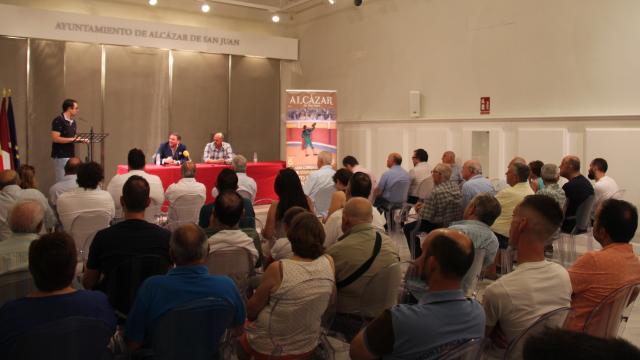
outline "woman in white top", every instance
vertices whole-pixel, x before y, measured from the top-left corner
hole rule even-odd
[[[291,244],[288,238],[285,236],[273,241],[269,241],[269,250],[266,262],[267,265],[276,260],[288,259],[294,256]],[[284,231],[288,232],[291,227],[292,221],[298,214],[308,212],[303,207],[295,206],[285,211],[282,221],[284,227]]]
[[[335,287],[335,273],[333,259],[324,253],[323,245],[325,236],[323,226],[313,213],[305,212],[295,216],[287,234],[293,250],[294,256],[289,259],[274,262],[268,267],[256,292],[247,302],[247,316],[250,322],[241,340],[241,345],[246,353],[252,355],[255,359],[304,358],[311,354],[317,346],[321,328],[321,318],[327,308]]]

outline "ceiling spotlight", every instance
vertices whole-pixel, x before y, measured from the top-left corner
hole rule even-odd
[[[332,5],[336,4],[335,3],[335,0],[328,0],[328,2]]]
[[[153,6],[157,5],[158,1],[159,0],[148,0],[149,5]]]
[[[210,5],[206,3],[203,3],[201,7],[201,11],[204,13],[208,13],[210,10]]]
[[[273,19],[271,20],[275,23],[278,23],[280,21],[280,17],[276,14],[274,14],[271,19]]]

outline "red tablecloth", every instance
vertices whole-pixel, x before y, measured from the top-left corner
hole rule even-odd
[[[247,163],[247,175],[256,181],[257,187],[256,204],[269,204],[278,198],[274,190],[274,181],[279,171],[285,167],[285,161],[278,161],[274,162],[269,162]],[[212,202],[211,190],[215,185],[218,174],[225,168],[231,168],[231,166],[225,165],[201,164],[197,164],[196,180],[204,184],[207,190],[207,203]],[[146,165],[144,170],[151,174],[157,175],[161,178],[165,191],[170,184],[178,182],[181,178],[180,166],[169,166]],[[128,172],[128,165],[119,165],[117,171],[119,175]]]

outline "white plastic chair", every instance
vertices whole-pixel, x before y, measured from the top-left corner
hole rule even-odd
[[[474,260],[471,266],[465,275],[462,280],[462,289],[466,297],[475,297],[477,290],[477,284],[480,279],[482,273],[485,254],[486,254],[486,249],[475,249]]]
[[[197,223],[199,218],[199,213],[201,208],[205,202],[205,198],[200,195],[194,194],[186,194],[178,197],[174,202],[170,204],[169,211],[169,222],[192,222]]]
[[[334,185],[332,185],[321,189],[316,193],[313,199],[314,203],[315,211],[316,215],[321,216],[326,216],[330,205],[332,196],[336,189]]]
[[[238,188],[237,193],[242,197],[251,200],[252,198],[251,193],[245,190],[239,189]]]
[[[224,275],[228,276],[233,280],[241,294],[246,298],[249,288],[249,278],[254,275],[254,262],[251,253],[245,248],[238,247],[231,249],[218,250],[210,253],[207,258],[207,265],[210,274],[217,275]]]
[[[548,328],[564,328],[566,324],[572,317],[573,313],[573,309],[568,307],[563,307],[549,312],[543,315],[515,338],[511,341],[506,350],[504,359],[522,359],[522,353],[526,340],[535,335],[539,334]]]
[[[28,269],[21,270],[5,273],[0,275],[0,307],[5,303],[25,296],[32,291],[36,289],[31,275]]]
[[[593,336],[609,338],[614,338],[623,334],[630,314],[640,292],[640,283],[635,283],[620,288],[612,292],[599,303],[589,315],[586,320],[584,325],[583,332]]]
[[[78,261],[83,262],[87,261],[89,249],[95,235],[98,231],[108,227],[110,223],[111,219],[110,213],[102,210],[95,210],[93,211],[87,211],[82,213],[75,218],[72,223],[69,231],[75,242],[78,253]]]
[[[418,198],[423,200],[427,198],[431,193],[434,187],[433,177],[429,176],[419,184],[417,191]]]
[[[153,200],[151,200],[150,204],[145,211],[145,219],[146,221],[151,223],[156,224],[158,223],[158,217],[161,213],[161,208],[162,204],[158,204]]]

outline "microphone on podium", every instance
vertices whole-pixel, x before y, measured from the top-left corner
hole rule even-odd
[[[187,161],[191,161],[190,159],[190,155],[188,151],[189,150],[185,150],[184,152],[183,150],[183,156],[187,158]]]

